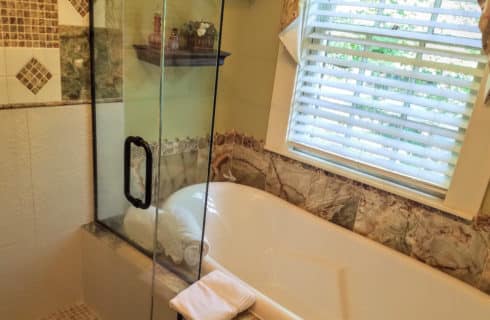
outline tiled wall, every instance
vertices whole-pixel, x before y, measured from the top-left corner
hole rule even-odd
[[[79,226],[91,220],[93,215],[92,206],[90,111],[87,105],[26,109],[0,110],[0,246],[0,319],[37,319],[63,306],[72,304],[80,300],[82,295],[80,245]]]
[[[252,186],[278,196],[316,215],[425,263],[464,281],[490,294],[490,220],[482,216],[476,222],[468,223],[436,210],[374,188],[346,179],[264,150],[262,143],[252,137],[232,132],[225,134],[216,134],[214,143],[212,169],[214,181],[231,181]]]
[[[81,61],[74,59],[74,49],[84,47],[77,44],[87,42],[87,37],[74,37],[73,29],[88,29],[87,1],[51,0],[0,0],[0,215],[0,319],[38,319],[60,308],[82,300],[81,259],[81,246],[79,226],[90,221],[93,217],[90,105],[80,103],[88,99],[78,94],[64,95],[67,85],[83,77],[73,72],[68,82],[62,78],[78,65],[88,69],[88,49]],[[84,18],[77,9],[86,14]]]
[[[88,0],[0,0],[0,109],[21,107],[48,106],[87,103],[90,98],[90,76],[88,32],[89,17],[88,12]],[[98,81],[104,85],[98,90],[101,98],[120,99],[122,87],[121,39],[120,32],[102,27],[97,27],[97,56],[103,59],[107,70],[100,70]]]

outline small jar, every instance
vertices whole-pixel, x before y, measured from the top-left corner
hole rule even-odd
[[[161,50],[162,42],[162,37],[161,28],[162,24],[161,15],[160,13],[155,13],[153,23],[153,33],[150,34],[149,39],[149,46],[155,49]]]
[[[177,28],[173,28],[169,36],[167,45],[167,49],[171,51],[175,51],[179,49],[179,37],[178,30]]]

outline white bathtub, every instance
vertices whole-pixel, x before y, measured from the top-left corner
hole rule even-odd
[[[388,248],[330,223],[263,191],[232,183],[211,183],[209,193],[206,234],[211,246],[210,255],[205,261],[203,271],[207,272],[215,268],[224,268],[241,279],[262,294],[253,310],[260,318],[273,320],[303,318],[309,320],[405,320],[490,320],[490,297],[462,282]],[[193,210],[202,206],[204,185],[197,185],[180,190],[168,200]]]

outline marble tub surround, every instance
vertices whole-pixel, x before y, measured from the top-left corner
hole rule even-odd
[[[327,172],[271,152],[264,150],[262,142],[240,133],[230,132],[223,134],[215,134],[213,150],[212,177],[213,181],[230,181],[251,186],[274,194],[316,215],[414,258],[455,277],[490,294],[490,220],[483,214],[472,222],[467,222],[442,212],[400,197]]]
[[[208,177],[209,145],[209,137],[206,136],[202,137],[187,137],[182,139],[166,140],[162,140],[160,153],[158,150],[158,143],[152,143],[153,154],[160,154],[160,175],[159,196],[153,196],[156,205],[167,198],[171,194],[187,186],[200,183],[206,182]],[[143,149],[139,148],[135,148],[133,152],[132,165],[132,190],[134,196],[144,196],[145,162],[146,158]],[[154,181],[156,181],[156,176],[157,172],[154,172]]]

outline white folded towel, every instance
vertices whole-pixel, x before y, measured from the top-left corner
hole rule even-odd
[[[167,256],[171,257],[174,262],[179,264],[185,261],[188,265],[193,267],[198,265],[200,261],[201,244],[202,236],[202,226],[198,224],[192,213],[184,208],[174,207],[172,208],[164,208],[159,217],[159,231],[158,238],[164,249]],[[204,238],[203,247],[203,256],[207,255],[209,251],[209,243]]]
[[[198,265],[200,261],[202,229],[190,211],[182,208],[175,207],[171,208],[159,209],[158,236],[158,242],[165,252],[176,264],[181,264],[184,260],[188,266],[194,267]],[[125,232],[130,239],[148,251],[153,251],[154,247],[154,232],[155,216],[157,209],[153,206],[145,210],[132,207],[128,208],[123,224]],[[203,257],[207,255],[209,251],[209,244],[205,238],[203,245]]]
[[[255,296],[252,290],[243,285],[239,280],[227,275],[220,271],[216,270],[205,276],[199,281],[195,283],[177,295],[170,303],[171,308],[182,314],[188,320],[229,320],[234,318],[240,313],[251,307],[255,302]]]
[[[127,236],[133,241],[143,248],[149,251],[153,251],[154,245],[154,232],[155,220],[156,208],[153,206],[145,210],[143,209],[139,209],[131,206],[127,209],[123,224],[124,230]]]

